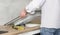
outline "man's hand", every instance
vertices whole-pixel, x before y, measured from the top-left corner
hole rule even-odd
[[[22,10],[20,14],[20,18],[22,18],[26,17],[27,13],[25,9],[23,10]]]

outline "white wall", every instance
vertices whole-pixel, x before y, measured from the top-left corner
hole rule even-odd
[[[18,16],[19,16],[21,9],[22,9],[32,0],[0,0],[0,25],[3,25],[9,21],[17,17]]]

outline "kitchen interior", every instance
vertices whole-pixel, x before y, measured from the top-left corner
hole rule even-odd
[[[0,35],[41,35],[37,33],[40,33],[40,26],[41,20],[40,22],[41,18],[40,20],[41,15],[40,17],[41,13],[41,10],[37,10],[35,14],[31,15],[32,14],[27,14],[27,16],[26,17],[21,19],[20,16],[20,12],[25,6],[29,4],[30,1],[31,3],[31,0],[7,0],[3,1],[5,0],[0,0],[2,5],[0,7],[1,7],[1,11],[2,11],[0,14],[0,20],[1,18],[0,23]],[[5,5],[5,6],[4,7],[4,5]]]

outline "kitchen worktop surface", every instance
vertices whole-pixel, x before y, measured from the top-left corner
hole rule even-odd
[[[1,35],[16,35],[22,33],[31,31],[40,29],[40,27],[38,26],[30,28],[27,28],[26,26],[25,30],[23,30],[19,31],[11,28],[12,27],[6,26],[0,26],[0,31],[9,31],[6,33],[0,34]]]

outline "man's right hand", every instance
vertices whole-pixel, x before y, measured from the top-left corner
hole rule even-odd
[[[25,9],[23,10],[22,10],[20,14],[20,18],[22,18],[26,17],[27,13]]]

